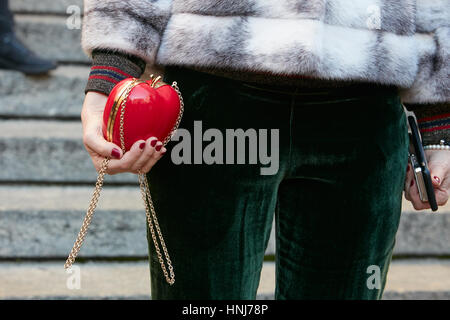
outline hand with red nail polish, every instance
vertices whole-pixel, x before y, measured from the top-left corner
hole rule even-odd
[[[112,152],[111,150],[111,157],[114,159],[120,159],[121,155],[120,149],[116,148],[113,148]]]
[[[433,178],[435,181],[435,183],[434,184],[438,186],[440,185],[440,178],[438,176],[434,176]]]
[[[432,179],[431,179],[434,187],[436,200],[439,207],[447,204],[450,194],[450,151],[446,150],[426,150],[425,152]],[[414,182],[414,174],[411,170],[407,170],[405,185],[405,198],[411,202],[416,210],[430,209],[428,202],[421,202],[417,187],[417,186]]]
[[[131,172],[136,173],[140,172],[145,173],[149,172],[150,170],[163,155],[166,150],[163,146],[162,142],[159,142],[157,138],[151,136],[145,143],[145,149],[138,160],[133,164]]]
[[[163,155],[162,150],[162,143],[158,142],[157,138],[151,138],[146,141],[142,140],[135,142],[128,152],[124,154],[119,146],[105,140],[102,133],[103,117],[103,111],[107,100],[107,96],[96,92],[88,92],[86,95],[81,115],[83,130],[83,142],[94,164],[95,168],[99,171],[103,160],[108,157],[111,159],[106,172],[109,174],[115,174],[125,172],[129,172],[136,173],[140,172],[144,173],[148,172],[151,168]]]
[[[102,133],[103,117],[103,110],[107,100],[107,96],[96,92],[87,92],[81,113],[81,117],[83,129],[83,143],[90,156],[97,171],[99,171],[103,160],[108,157],[112,159],[121,159],[123,154],[120,147],[105,140]]]

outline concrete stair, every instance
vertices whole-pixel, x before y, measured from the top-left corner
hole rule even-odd
[[[13,118],[26,119],[26,118],[50,120],[54,119],[65,120],[80,120],[80,112],[84,96],[83,94],[89,72],[89,66],[71,65],[64,65],[51,72],[48,76],[26,76],[18,72],[0,70],[0,117],[9,119]]]
[[[68,185],[56,186],[28,185],[25,183],[17,185],[6,185],[0,186],[0,236],[0,258],[25,258],[29,259],[48,258],[65,258],[69,251],[80,227],[92,192],[93,187]],[[120,187],[112,185],[111,187],[105,186],[85,244],[79,256],[84,258],[121,257],[130,257],[145,258],[147,254],[145,227],[145,216],[137,182],[132,186]],[[395,256],[450,256],[450,241],[448,229],[450,222],[450,206],[445,207],[440,214],[417,212],[407,209],[408,205],[405,201],[401,224],[397,237]],[[275,255],[275,241],[273,231],[266,254]]]
[[[67,24],[68,16],[42,15],[18,14],[15,17],[17,34],[27,45],[31,49],[39,53],[43,56],[66,63],[79,63],[88,64],[89,60],[84,54],[80,46],[81,34],[81,29],[68,29]]]
[[[0,299],[63,299],[67,300],[76,299],[126,299],[149,300],[151,295],[148,265],[146,261],[130,262],[90,262],[82,264],[78,264],[80,273],[80,287],[76,288],[67,285],[68,279],[72,276],[63,269],[63,261],[58,262],[24,263],[0,263],[0,279],[3,279],[3,286],[0,286]],[[383,299],[389,300],[416,299],[439,299],[446,300],[450,299],[450,265],[449,261],[429,260],[409,260],[405,261],[393,261],[391,265]],[[275,281],[275,262],[264,262],[257,295],[257,300],[274,299]]]
[[[87,153],[82,145],[82,131],[80,121],[10,120],[0,121],[1,132],[0,137],[0,145],[2,149],[1,165],[9,169],[0,171],[0,181],[28,182],[71,183],[92,183],[96,180],[97,174]],[[106,179],[111,183],[120,182],[135,183],[137,178],[128,173],[122,175],[110,176]]]
[[[10,2],[10,7],[14,12],[19,13],[25,13],[35,15],[47,14],[60,15],[66,15],[67,8],[74,5],[83,8],[83,0],[41,0],[37,1],[31,0],[14,0]]]
[[[96,173],[81,141],[80,113],[84,88],[89,71],[89,60],[82,51],[80,44],[80,29],[67,29],[67,7],[73,4],[82,7],[82,0],[10,0],[12,9],[16,12],[16,30],[26,45],[42,56],[57,60],[61,66],[46,76],[28,77],[16,72],[0,70],[0,260],[0,299],[10,298],[93,299],[107,298],[124,299],[136,298],[145,299],[149,298],[148,272],[145,260],[147,256],[144,213],[135,176],[128,174],[108,176],[96,214],[80,256],[91,261],[81,265],[86,272],[82,291],[69,292],[65,286],[66,275],[61,267],[80,227],[96,178]],[[415,212],[409,203],[405,202],[395,249],[395,259],[390,272],[385,299],[448,299],[450,295],[449,273],[450,241],[450,204],[437,213]],[[259,299],[273,298],[274,282],[274,266],[272,262],[265,262],[259,293]],[[269,260],[276,253],[273,233],[266,252]],[[106,258],[109,262],[99,262]]]

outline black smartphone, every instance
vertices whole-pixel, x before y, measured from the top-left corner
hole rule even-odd
[[[419,193],[421,201],[425,202],[429,202],[432,211],[437,211],[438,207],[431,178],[430,170],[429,170],[424,150],[422,144],[421,137],[417,125],[415,118],[412,116],[408,116],[408,120],[411,132],[410,137],[410,148],[409,157],[415,180]]]

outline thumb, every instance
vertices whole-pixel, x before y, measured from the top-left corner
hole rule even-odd
[[[86,95],[82,111],[81,117],[83,128],[83,142],[90,153],[95,153],[104,157],[110,157],[116,159],[120,159],[123,155],[121,148],[114,144],[105,140],[102,132],[103,118],[103,110],[107,101],[107,96],[96,92],[88,92]]]
[[[123,153],[120,147],[113,143],[107,141],[100,132],[96,130],[97,131],[87,132],[83,138],[85,146],[93,151],[98,154],[104,157],[110,157],[114,159],[119,159],[123,157]]]

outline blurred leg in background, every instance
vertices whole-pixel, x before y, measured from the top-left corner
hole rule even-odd
[[[38,74],[43,74],[57,67],[56,63],[39,57],[27,48],[21,42],[16,36],[14,32],[14,23],[12,14],[8,6],[8,0],[0,0],[0,69],[7,69],[19,71],[29,75]]]

